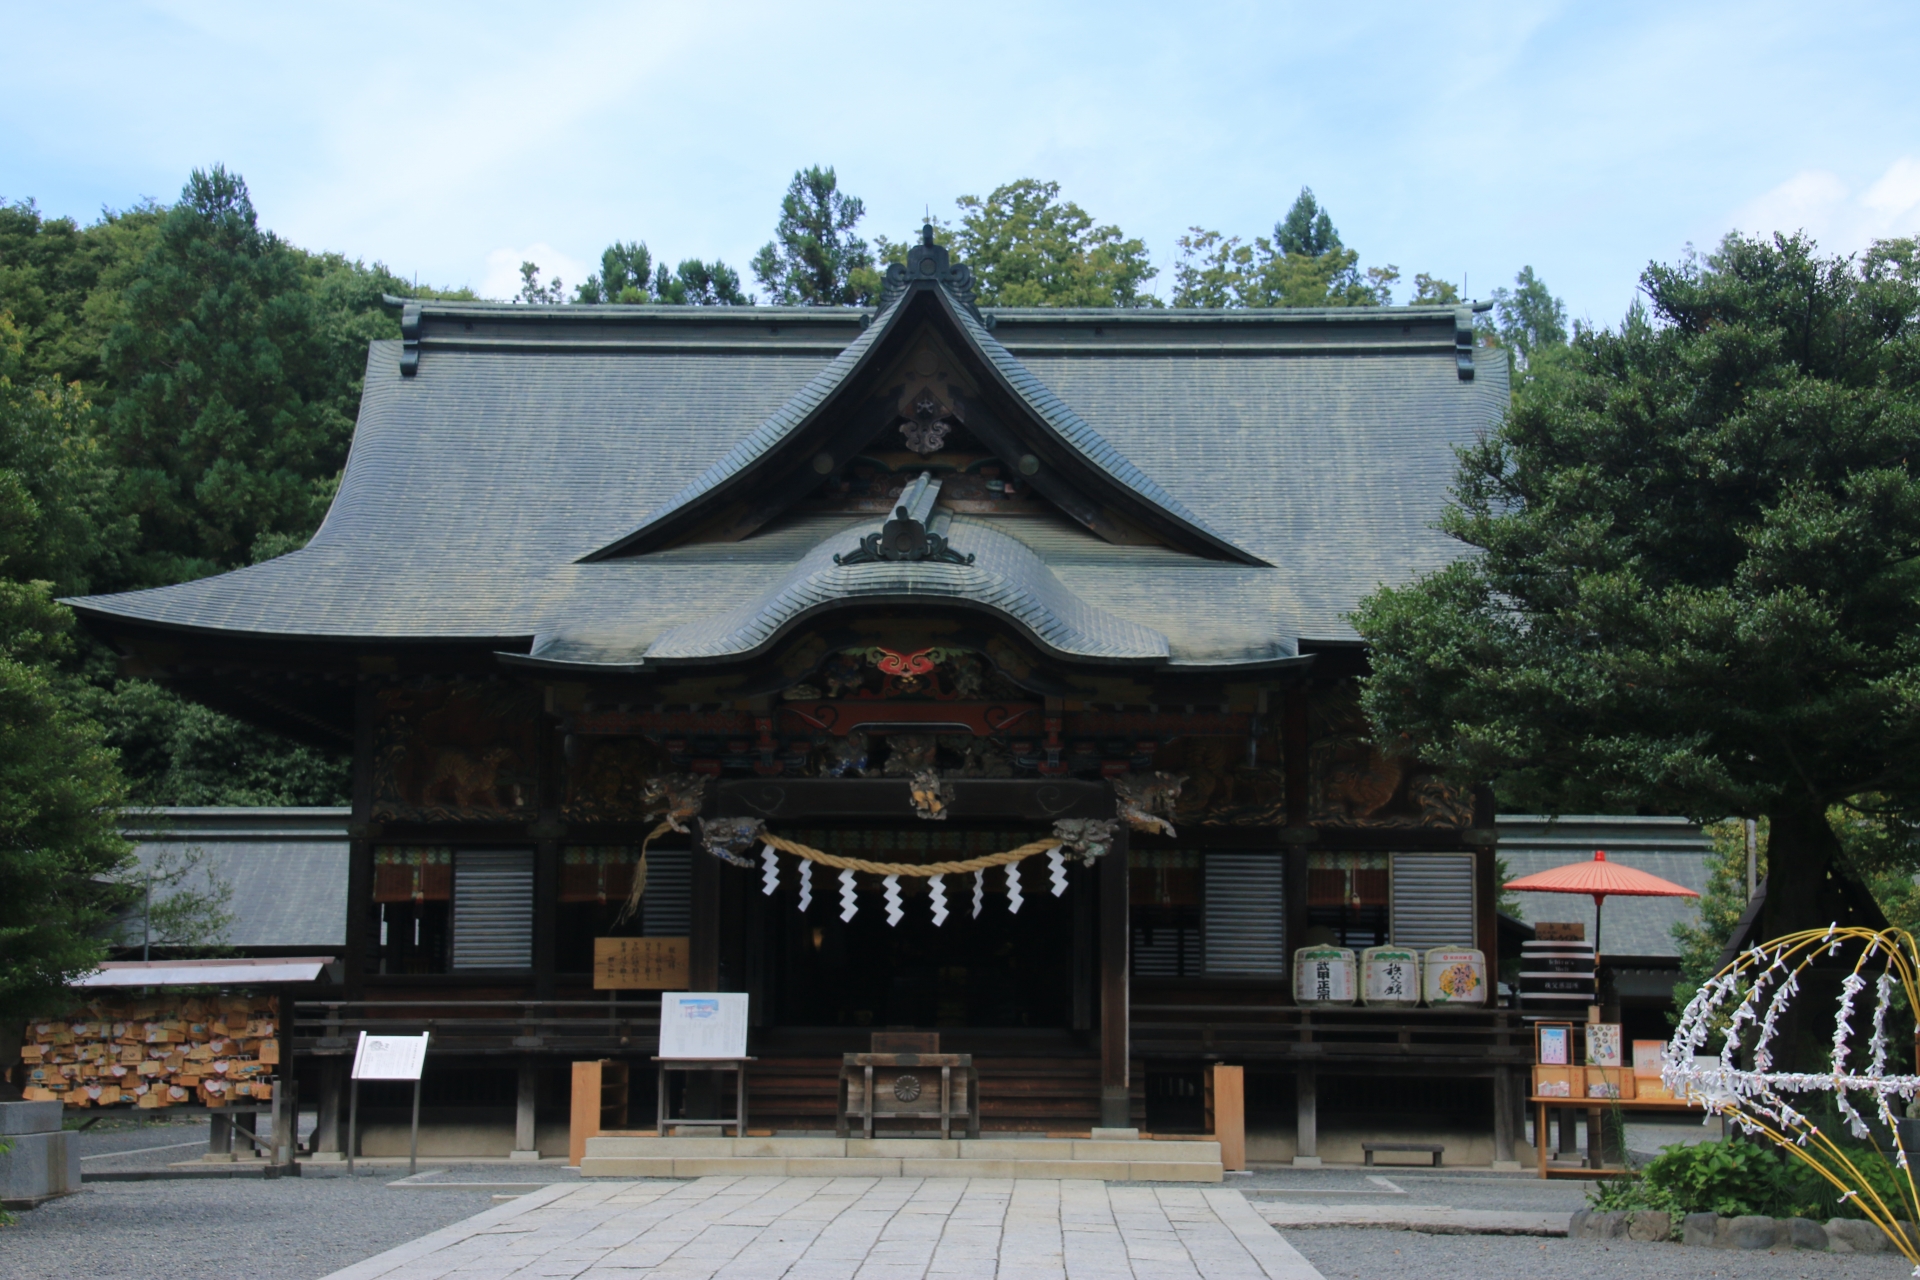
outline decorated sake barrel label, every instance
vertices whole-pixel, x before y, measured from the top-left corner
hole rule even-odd
[[[1431,1006],[1474,1004],[1485,1004],[1487,999],[1486,967],[1484,954],[1476,948],[1437,948],[1426,952],[1424,991],[1427,1004]]]
[[[1419,953],[1411,949],[1389,946],[1377,946],[1364,951],[1361,958],[1363,1002],[1370,1006],[1413,1006],[1419,1003],[1421,996],[1420,972],[1421,968]]]
[[[1303,1005],[1351,1004],[1355,1000],[1356,968],[1355,953],[1350,949],[1334,947],[1311,947],[1297,950],[1294,956],[1294,992],[1296,1003]]]

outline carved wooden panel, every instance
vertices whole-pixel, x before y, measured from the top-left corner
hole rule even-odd
[[[1445,782],[1437,773],[1411,756],[1382,751],[1373,739],[1353,685],[1331,690],[1314,690],[1309,701],[1311,743],[1309,761],[1311,823],[1324,827],[1387,829],[1462,829],[1472,824],[1471,797]]]
[[[374,816],[377,820],[439,822],[512,820],[531,816],[538,806],[536,752],[540,709],[534,692],[520,687],[488,682],[388,688],[377,696],[373,772]]]

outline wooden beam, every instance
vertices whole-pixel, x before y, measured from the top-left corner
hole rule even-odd
[[[689,955],[689,988],[698,991],[713,991],[719,989],[720,947],[720,862],[696,850],[691,859],[691,909]]]
[[[1123,824],[1113,849],[1099,864],[1100,907],[1099,918],[1101,1045],[1101,1125],[1108,1128],[1130,1128],[1130,1097],[1129,936],[1130,932],[1128,830]]]

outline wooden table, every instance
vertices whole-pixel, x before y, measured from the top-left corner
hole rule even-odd
[[[863,1138],[872,1139],[875,1119],[938,1119],[942,1139],[949,1139],[956,1114],[965,1122],[965,1136],[979,1138],[978,1079],[970,1054],[926,1053],[845,1053],[838,1088],[836,1134],[850,1137],[851,1118],[860,1115]],[[888,1110],[878,1110],[875,1097],[875,1068],[884,1072],[880,1083],[892,1093],[896,1105]],[[931,1072],[939,1071],[937,1099],[929,1091]],[[860,1104],[855,1109],[850,1098],[857,1084]]]
[[[666,1137],[669,1125],[684,1127],[714,1127],[722,1130],[723,1137],[725,1127],[735,1127],[735,1137],[745,1137],[748,1113],[745,1080],[745,1066],[755,1058],[697,1059],[665,1059],[655,1056],[653,1060],[657,1065],[657,1136]],[[732,1119],[671,1118],[669,1114],[669,1092],[667,1078],[669,1071],[693,1072],[698,1071],[724,1072],[729,1070],[736,1073],[736,1116]]]
[[[1596,1163],[1601,1148],[1598,1144],[1602,1115],[1610,1110],[1665,1112],[1705,1112],[1705,1104],[1672,1099],[1637,1099],[1546,1097],[1536,1095],[1529,1099],[1536,1105],[1535,1145],[1538,1156],[1539,1173],[1542,1178],[1612,1176],[1628,1173],[1629,1169],[1623,1166],[1602,1166]],[[1588,1111],[1588,1163],[1579,1167],[1549,1168],[1547,1111],[1551,1107]]]

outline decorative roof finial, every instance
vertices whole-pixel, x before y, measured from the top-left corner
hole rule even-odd
[[[923,224],[922,233],[922,244],[926,247],[934,247],[934,231],[929,217]]]

